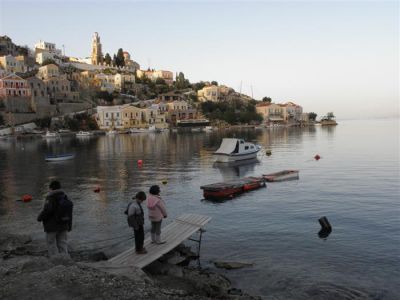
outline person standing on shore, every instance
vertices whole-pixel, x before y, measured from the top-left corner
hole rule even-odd
[[[46,197],[44,206],[37,218],[37,222],[43,222],[44,231],[46,232],[46,240],[49,257],[59,254],[63,254],[69,256],[67,238],[67,232],[71,231],[72,227],[72,219],[73,203],[68,198],[66,194],[61,189],[61,183],[55,180],[50,182],[49,187],[50,190]]]
[[[161,244],[165,243],[165,241],[161,241],[161,227],[162,219],[167,217],[167,213],[164,201],[160,196],[160,188],[157,184],[150,187],[149,192],[150,194],[147,200],[147,203],[149,219],[151,222],[151,237],[152,243]]]
[[[141,203],[146,200],[146,195],[142,190],[135,195],[133,199],[134,201],[129,204],[127,208],[126,213],[128,216],[128,225],[133,228],[134,232],[135,244],[135,250],[137,254],[146,254],[147,250],[143,247],[144,239],[144,213],[142,208]]]

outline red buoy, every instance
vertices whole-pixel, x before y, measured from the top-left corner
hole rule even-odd
[[[25,202],[30,202],[32,200],[32,196],[28,194],[26,194],[22,196],[22,201]]]
[[[101,187],[97,187],[93,190],[95,193],[99,193],[101,189],[99,188]]]
[[[143,166],[143,161],[142,160],[138,160],[137,163],[137,164],[139,168]]]
[[[314,157],[314,159],[318,161],[321,157],[319,156],[321,155],[316,154]]]

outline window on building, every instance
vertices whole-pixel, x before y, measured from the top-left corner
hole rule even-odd
[[[108,118],[108,113],[106,113],[106,118]]]
[[[248,150],[249,148],[249,146],[245,146],[245,150]]]

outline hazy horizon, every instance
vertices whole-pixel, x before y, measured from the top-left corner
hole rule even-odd
[[[340,119],[353,119],[399,117],[399,2],[336,2],[321,1],[315,2],[280,2],[276,1],[238,2],[230,3],[221,1],[193,2],[157,2],[51,1],[0,1],[0,34],[9,36],[17,44],[32,47],[40,40],[56,43],[60,50],[64,44],[67,56],[86,57],[90,55],[91,38],[94,32],[99,32],[104,53],[116,53],[119,47],[129,52],[132,58],[144,68],[166,69],[175,72],[183,72],[191,82],[215,80],[260,100],[264,96],[271,97],[274,102],[292,101],[303,106],[304,111],[317,113],[319,118],[331,110]]]

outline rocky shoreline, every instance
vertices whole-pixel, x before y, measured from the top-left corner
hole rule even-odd
[[[44,300],[61,299],[239,299],[243,300],[260,299],[243,293],[239,290],[234,288],[226,277],[216,273],[188,266],[188,261],[195,257],[188,247],[181,245],[163,257],[142,270],[135,268],[117,269],[108,267],[104,262],[107,258],[103,252],[71,252],[71,259],[61,256],[48,259],[44,245],[44,241],[33,241],[30,236],[22,235],[3,234],[0,238],[0,253],[1,257],[0,270],[0,299],[39,299]]]

